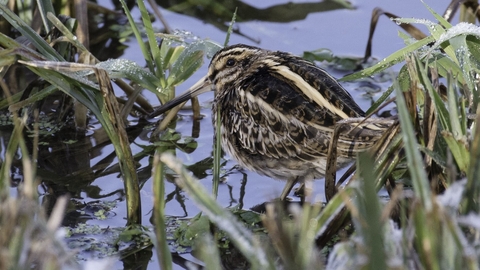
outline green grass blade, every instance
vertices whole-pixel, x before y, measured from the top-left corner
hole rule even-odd
[[[317,237],[322,234],[326,232],[330,224],[333,220],[333,218],[343,210],[345,206],[343,199],[343,197],[352,197],[354,193],[354,189],[348,186],[338,192],[328,203],[322,210],[322,212],[316,217],[317,221]]]
[[[462,119],[459,110],[459,104],[457,104],[457,89],[454,84],[454,79],[450,74],[447,78],[447,101],[450,119],[451,127],[451,131],[454,138],[458,140],[463,139],[466,134],[462,131],[464,131],[462,127],[464,124],[465,118]]]
[[[360,196],[356,196],[356,203],[359,209],[360,216],[364,221],[357,221],[356,226],[359,236],[364,239],[364,242],[367,249],[367,253],[368,261],[366,269],[387,269],[387,261],[388,259],[385,253],[384,246],[383,224],[381,220],[381,210],[376,187],[375,181],[378,177],[374,173],[372,169],[376,166],[373,158],[367,151],[359,154],[357,161],[361,180],[360,186]]]
[[[205,268],[203,269],[220,270],[224,269],[222,266],[219,251],[217,247],[217,245],[213,238],[210,234],[205,234],[200,240],[201,244],[200,244],[198,249],[199,253],[199,257],[205,264]]]
[[[476,112],[475,127],[472,133],[473,137],[470,150],[470,166],[467,172],[467,181],[465,194],[464,198],[464,202],[461,210],[463,214],[467,214],[472,211],[479,213],[480,211],[480,207],[478,198],[480,197],[480,156],[480,105]]]
[[[42,19],[42,20],[44,27],[45,30],[48,31],[53,27],[47,18],[48,13],[55,14],[55,12],[51,0],[37,0],[38,10]]]
[[[346,76],[340,79],[342,81],[350,81],[369,76],[382,71],[404,60],[404,56],[407,54],[417,50],[430,43],[436,40],[431,36],[430,36],[411,44],[395,52],[378,63],[371,67],[355,73]]]
[[[227,31],[227,34],[224,43],[224,47],[228,46],[228,45],[230,38],[231,33],[233,30],[233,25],[234,25],[236,20],[237,10],[239,8],[235,8],[235,10],[232,16],[232,18],[229,27]]]
[[[156,249],[160,268],[166,270],[172,269],[172,257],[167,241],[165,211],[165,191],[164,166],[162,162],[160,162],[160,155],[163,151],[163,149],[158,149],[154,155],[152,172],[153,184],[154,201],[153,212],[154,228],[156,237]]]
[[[173,63],[177,60],[180,54],[185,48],[182,46],[178,46],[172,47],[172,42],[173,42],[170,38],[166,37],[163,37],[163,38],[160,49],[160,56],[162,60],[162,65],[160,68],[161,70],[166,71],[170,66]],[[162,74],[159,78],[163,78],[166,74]],[[166,84],[161,86],[166,88]]]
[[[428,210],[422,205],[424,203],[418,203],[412,206],[411,215],[412,220],[415,231],[415,246],[417,250],[417,254],[423,266],[428,266],[428,269],[436,270],[440,270],[439,263],[439,256],[436,252],[439,248],[439,241],[441,237],[439,237],[439,226],[443,225],[432,221],[438,221],[436,213],[432,212],[433,207]]]
[[[221,160],[222,158],[221,135],[221,117],[222,117],[219,109],[215,112],[217,121],[215,124],[216,125],[215,130],[214,152],[213,171],[213,178],[212,193],[215,198],[217,198],[218,191],[218,187],[220,182]]]
[[[214,148],[213,175],[213,179],[212,192],[216,199],[218,192],[218,188],[220,180],[221,160],[222,156],[221,139],[221,122],[220,120],[222,116],[219,107],[216,112],[215,111],[217,120],[215,130],[216,134],[215,135]],[[236,8],[228,29],[226,38],[224,43],[224,47],[228,45],[230,35],[233,30],[233,26],[235,22],[237,9]]]
[[[164,75],[164,71],[162,68],[162,61],[159,47],[153,28],[149,14],[143,0],[138,0],[137,4],[140,11],[141,15],[148,41],[150,53],[153,59],[150,61],[154,62],[149,66],[156,67],[156,69],[150,69],[151,72],[156,74],[157,77],[160,77]]]
[[[440,15],[431,8],[422,0],[421,1],[430,12],[436,18],[443,28],[448,29],[452,27],[452,26],[444,17]]]

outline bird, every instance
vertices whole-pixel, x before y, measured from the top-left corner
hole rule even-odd
[[[156,109],[149,117],[154,117],[188,100],[205,92],[214,91],[214,99],[212,107],[212,121],[215,128],[220,121],[221,145],[224,151],[242,167],[262,175],[287,182],[279,200],[285,200],[288,196],[295,184],[325,177],[327,164],[327,155],[335,127],[340,123],[347,123],[339,131],[338,141],[336,145],[337,156],[336,163],[338,169],[352,162],[357,152],[369,149],[381,136],[385,130],[385,126],[368,123],[361,124],[366,115],[352,97],[331,75],[311,62],[290,53],[279,51],[273,51],[242,44],[238,44],[222,48],[212,57],[207,74],[184,93]],[[357,119],[360,121],[346,121],[349,119]],[[220,118],[216,119],[218,109]]]

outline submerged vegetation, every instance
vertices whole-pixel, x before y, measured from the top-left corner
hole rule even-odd
[[[392,117],[394,123],[374,148],[357,159],[355,174],[345,174],[337,183],[334,170],[326,179],[328,204],[317,203],[307,191],[304,204],[272,202],[261,206],[262,212],[223,208],[215,200],[216,192],[207,192],[174,155],[176,148],[187,153],[197,145],[193,138],[176,132],[174,124],[169,124],[179,110],[172,110],[157,123],[147,117],[154,111],[154,106],[140,94],[144,90],[150,91],[162,105],[174,96],[174,89],[192,75],[201,65],[205,56],[209,57],[221,47],[213,42],[196,38],[185,33],[162,34],[153,29],[151,20],[143,1],[138,1],[142,22],[135,22],[126,2],[120,1],[129,24],[116,25],[122,39],[131,33],[136,38],[146,62],[146,67],[123,59],[106,60],[97,56],[99,48],[119,41],[91,39],[93,30],[88,28],[84,17],[69,13],[68,9],[60,10],[53,2],[45,1],[34,10],[0,4],[0,59],[2,124],[11,126],[8,147],[2,151],[0,174],[0,268],[5,269],[57,269],[76,266],[74,252],[67,248],[61,232],[62,216],[69,204],[66,196],[58,196],[54,207],[41,207],[37,193],[39,181],[72,181],[76,177],[88,178],[97,175],[120,174],[123,181],[126,206],[126,225],[115,235],[114,250],[107,249],[103,254],[124,257],[146,251],[153,242],[161,269],[172,269],[174,238],[201,259],[207,269],[221,269],[230,259],[238,268],[273,269],[281,267],[288,269],[478,269],[480,265],[480,183],[480,115],[479,111],[480,27],[470,23],[477,20],[478,3],[471,1],[452,1],[451,12],[460,7],[462,23],[450,24],[451,13],[441,16],[430,10],[438,22],[421,19],[402,19],[388,12],[375,10],[373,24],[384,13],[412,35],[402,34],[405,47],[377,63],[344,77],[342,81],[357,80],[375,75],[396,64],[402,65],[391,87],[368,111],[373,114],[389,103],[395,102],[397,115]],[[68,177],[51,179],[36,166],[45,160],[40,155],[51,152],[53,144],[47,145],[50,134],[64,132],[63,142],[82,149],[86,143],[87,121],[98,121],[104,136],[97,143],[111,141],[115,152],[79,175],[66,173]],[[165,202],[173,199],[165,194],[165,181],[173,180],[191,198],[202,212],[187,222],[175,220],[165,215]],[[152,179],[154,207],[152,214],[153,229],[142,226],[140,189],[148,179]],[[109,21],[123,15],[80,1],[77,11],[88,8],[90,14],[107,26]],[[147,128],[151,143],[132,155],[131,144]],[[90,211],[100,219],[108,215],[109,205],[89,203]],[[342,61],[321,52],[309,52],[304,56],[313,61]],[[81,157],[70,160],[50,159],[51,167],[66,167],[65,162],[81,163],[82,158],[90,163],[90,157]],[[138,171],[137,161],[149,156],[148,170]],[[19,185],[12,177],[12,170],[21,167],[23,178]],[[216,161],[206,161],[208,168],[219,168],[221,151],[216,151]],[[191,100],[195,118],[199,116],[199,100]],[[430,34],[420,34],[414,25],[426,25]],[[388,200],[384,201],[376,195],[383,187],[388,193]],[[18,184],[20,192],[14,197],[9,189]],[[65,192],[74,198],[82,195],[69,190]],[[366,58],[371,55],[369,42]],[[372,24],[370,39],[375,28]]]

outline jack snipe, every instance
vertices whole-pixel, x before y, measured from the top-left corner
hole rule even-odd
[[[275,52],[245,45],[234,45],[221,50],[214,55],[209,66],[208,74],[185,93],[162,106],[149,116],[155,116],[201,93],[214,90],[215,94],[212,111],[213,123],[216,127],[216,109],[220,109],[221,123],[221,143],[224,150],[242,166],[257,173],[281,180],[288,180],[280,198],[284,200],[295,184],[324,177],[326,168],[328,150],[334,129],[338,122],[346,119],[363,117],[364,113],[345,89],[327,72],[302,58],[283,52]],[[351,124],[344,128],[337,142],[337,166],[342,167],[352,160],[356,152],[369,148],[382,134],[382,128],[374,125],[357,125]]]

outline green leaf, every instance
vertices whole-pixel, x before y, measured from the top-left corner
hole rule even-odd
[[[191,76],[195,71],[199,69],[203,62],[203,51],[192,51],[190,46],[183,50],[178,59],[172,66],[170,73],[167,79],[167,87],[173,87],[183,82]]]
[[[220,46],[214,43],[208,41],[202,40],[198,40],[186,45],[184,50],[182,50],[176,61],[172,65],[169,76],[167,79],[167,87],[172,87],[177,85],[181,83],[191,76],[203,63],[203,59],[204,51],[207,55],[207,56],[219,50]]]
[[[185,221],[184,226],[180,226],[174,233],[177,243],[183,246],[192,247],[199,237],[210,232],[210,223],[208,217],[207,217],[200,214],[188,221]]]
[[[143,0],[140,0],[136,2],[139,8],[144,26],[145,26],[145,31],[148,39],[149,49],[153,62],[153,63],[147,65],[150,67],[150,72],[156,74],[157,78],[163,75],[164,71],[162,68],[162,62],[160,50],[158,44],[153,28],[150,17],[146,8]],[[155,66],[156,70],[152,69],[153,66]]]

